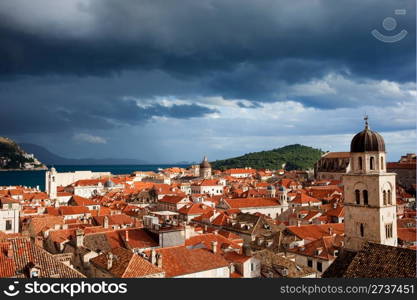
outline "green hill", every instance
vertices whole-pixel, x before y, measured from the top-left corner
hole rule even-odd
[[[0,169],[30,169],[43,168],[46,167],[33,156],[27,153],[15,142],[8,138],[0,136]]]
[[[285,169],[290,170],[305,170],[313,167],[315,162],[317,162],[324,153],[322,150],[298,144],[294,144],[271,150],[251,153],[246,154],[242,156],[228,159],[211,162],[213,169],[226,170],[224,169],[236,168],[251,167],[257,169],[280,169],[285,163]]]

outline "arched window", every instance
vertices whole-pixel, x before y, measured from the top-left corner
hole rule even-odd
[[[384,189],[383,194],[383,204],[386,205],[387,205],[387,193]]]
[[[364,237],[364,226],[362,222],[360,225],[360,233],[361,237]]]
[[[363,166],[362,165],[362,157],[359,157],[358,160],[358,166],[359,170],[362,170]]]
[[[382,170],[386,169],[384,167],[384,159],[382,156],[380,160],[381,160],[381,165],[380,169]]]
[[[360,191],[359,190],[355,190],[355,192],[356,204],[360,204]]]
[[[371,157],[370,160],[370,170],[374,170],[374,157]]]
[[[391,190],[388,190],[387,199],[388,197],[387,202],[388,204],[392,204],[392,199]]]
[[[368,192],[367,190],[363,190],[363,197],[364,205],[368,205]]]

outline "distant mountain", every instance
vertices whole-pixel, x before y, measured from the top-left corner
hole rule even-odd
[[[55,154],[51,152],[45,148],[35,144],[23,143],[19,145],[28,151],[28,152],[32,153],[47,165],[131,165],[148,164],[145,161],[136,159],[128,159],[106,158],[102,159],[88,158],[79,159],[65,158]]]
[[[324,152],[321,150],[298,144],[294,144],[271,150],[251,153],[246,154],[242,156],[223,160],[218,160],[211,163],[213,169],[218,169],[223,170],[233,168],[238,168],[251,167],[257,169],[280,169],[285,163],[285,169],[290,170],[306,170],[314,167],[314,163],[318,161]]]
[[[13,169],[26,170],[41,169],[45,168],[41,161],[35,156],[28,152],[20,146],[14,141],[6,137],[0,137],[0,169],[5,170]]]

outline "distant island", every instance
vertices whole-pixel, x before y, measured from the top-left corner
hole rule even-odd
[[[100,159],[96,158],[81,158],[79,159],[62,157],[51,152],[45,148],[39,145],[27,143],[21,143],[20,146],[28,151],[32,153],[47,165],[110,165],[137,165],[148,164],[148,162],[139,159],[119,158],[104,158]]]
[[[249,153],[242,156],[211,162],[213,169],[223,170],[233,168],[240,168],[249,167],[257,169],[278,169],[282,168],[288,170],[302,170],[311,169],[314,167],[314,163],[317,162],[324,153],[322,150],[298,144],[294,144],[267,151]]]
[[[44,170],[48,168],[41,162],[33,153],[27,152],[14,141],[6,137],[0,137],[0,171],[26,170]]]

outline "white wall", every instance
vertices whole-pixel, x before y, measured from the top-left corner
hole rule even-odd
[[[229,278],[230,276],[230,271],[228,267],[221,267],[223,268],[219,268],[200,272],[189,274],[182,275],[174,277],[175,278]]]
[[[0,231],[2,231],[6,233],[18,233],[19,231],[19,210],[13,209],[1,209],[0,212]],[[6,221],[10,219],[12,225],[11,230],[6,230]]]

